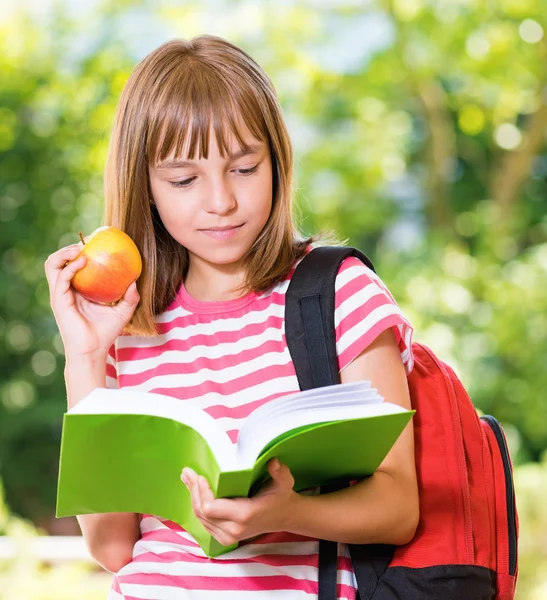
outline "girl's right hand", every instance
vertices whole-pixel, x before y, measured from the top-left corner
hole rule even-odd
[[[86,265],[86,257],[82,256],[75,260],[82,247],[81,242],[63,248],[50,255],[44,264],[50,292],[50,303],[65,347],[65,356],[96,356],[105,357],[109,349],[131,318],[140,300],[135,281],[128,287],[123,298],[115,305],[102,305],[85,299],[71,287],[71,280],[77,271]],[[67,265],[67,261],[75,261]]]

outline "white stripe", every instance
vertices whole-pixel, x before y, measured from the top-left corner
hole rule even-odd
[[[337,273],[336,286],[336,290],[340,289],[344,284],[356,278],[364,275],[372,280],[381,287],[387,290],[387,287],[379,275],[363,263],[356,257],[348,257],[342,262],[341,267],[348,261],[351,261],[352,265],[344,270],[345,271]],[[356,260],[358,264],[354,264]],[[340,286],[338,282],[338,281],[340,281]]]
[[[293,542],[274,542],[266,544],[246,544],[227,553],[216,557],[216,560],[247,559],[253,559],[266,554],[302,556],[310,556],[318,553],[319,546],[317,541],[304,542],[297,541]],[[156,541],[152,539],[143,540],[141,539],[135,544],[134,549],[133,556],[138,556],[150,552],[158,555],[170,552],[183,552],[200,557],[205,557],[205,553],[199,547],[191,546],[185,546],[176,542]]]
[[[362,308],[365,303],[375,296],[380,296],[385,299],[385,293],[374,283],[370,283],[363,287],[359,292],[355,293],[347,298],[339,305],[335,311],[335,327],[339,326],[341,321],[356,310]],[[390,302],[386,297],[386,302]]]
[[[133,551],[133,559],[147,553],[152,553],[156,555],[159,555],[172,552],[188,554],[205,559],[206,555],[200,548],[192,545],[185,545],[184,543],[172,542],[156,542],[148,540],[144,541],[140,539],[135,545]]]
[[[167,520],[160,517],[152,516],[146,516],[141,519],[140,524],[140,528],[141,534],[145,534],[154,531],[163,530],[163,531],[167,530],[176,535],[187,539],[195,543],[195,539],[187,532],[183,530],[181,531],[171,529],[165,522]]]
[[[108,594],[107,599],[108,600],[124,600],[124,596],[118,593],[111,587]]]
[[[123,584],[122,589],[125,594],[140,600],[211,600],[212,598],[226,600],[239,600],[246,598],[253,600],[258,597],[262,600],[310,600],[310,594],[303,591],[288,590],[284,589],[278,590],[266,590],[262,591],[252,590],[185,590],[169,586],[161,586],[130,584]]]
[[[353,327],[342,335],[337,344],[338,354],[342,354],[344,351],[373,327],[377,323],[388,316],[395,315],[401,316],[400,310],[396,305],[388,304],[379,307],[373,310],[357,325]]]
[[[205,409],[211,406],[223,405],[229,408],[234,408],[253,401],[266,398],[268,396],[275,394],[283,394],[295,392],[299,390],[297,378],[294,374],[286,377],[279,377],[265,381],[230,395],[223,395],[216,393],[210,393],[192,398],[191,402],[198,408]],[[171,380],[167,377],[164,377],[165,388],[170,389],[177,387],[176,385],[170,385]],[[135,386],[133,389],[143,391],[143,386]],[[176,378],[174,383],[180,383]]]
[[[195,313],[186,309],[177,302],[173,304],[172,308],[156,316],[155,319],[157,323],[169,323],[177,318],[195,315]],[[265,299],[270,297],[274,294],[284,295],[290,282],[287,280],[283,280],[261,295],[261,299]]]
[[[220,370],[202,369],[197,372],[189,374],[185,372],[154,376],[138,385],[131,386],[143,391],[149,391],[154,388],[167,388],[201,386],[205,382],[222,385],[253,374],[260,370],[270,367],[279,367],[280,373],[290,360],[287,349],[282,353],[268,353],[243,363],[230,366]],[[218,395],[214,403],[218,403],[218,397],[224,402],[229,396]],[[119,367],[118,377],[124,374],[122,363]],[[275,393],[275,387],[270,393]],[[181,371],[185,370],[182,365]]]
[[[123,576],[143,573],[156,573],[164,575],[184,576],[223,577],[229,578],[234,577],[240,578],[251,577],[263,577],[287,575],[295,579],[312,581],[317,579],[317,568],[303,565],[284,566],[274,566],[266,564],[256,563],[251,561],[242,563],[216,563],[212,564],[205,558],[203,562],[186,562],[182,560],[174,562],[149,562],[141,561],[128,563],[119,575]]]
[[[199,323],[176,326],[161,335],[149,336],[121,336],[116,339],[117,348],[148,348],[161,347],[171,339],[182,340],[188,340],[198,335],[214,336],[221,332],[239,332],[244,326],[264,323],[270,317],[284,318],[284,304],[280,305],[273,303],[261,310],[255,310],[238,317],[223,319],[214,319],[209,323]]]
[[[355,279],[364,275],[372,279],[376,279],[378,278],[373,271],[358,259],[354,258],[353,260],[357,260],[359,264],[353,264],[349,267],[337,273],[335,284],[335,290],[338,291],[346,284]],[[345,264],[349,257],[342,262],[341,267]]]
[[[191,316],[193,313],[189,311],[176,302],[171,309],[167,310],[160,314],[155,316],[155,321],[158,323],[168,323],[174,319],[184,317]]]
[[[243,319],[249,323],[261,322],[259,318],[257,321],[257,315],[261,315],[273,308],[281,311],[281,317],[285,309],[285,305],[282,301],[280,304],[273,300],[265,304],[264,308],[260,309],[252,310],[247,313],[233,317],[229,317],[221,319],[223,326],[226,325],[226,329],[230,329],[231,324],[236,323]],[[173,323],[176,319],[195,316],[195,314],[178,308],[167,311],[156,317],[156,321],[166,325]],[[198,323],[198,327],[213,326],[218,322],[218,315],[211,313],[211,323]],[[228,315],[231,313],[228,312],[221,315]],[[174,325],[175,330],[180,326]],[[186,327],[192,327],[190,325]]]
[[[335,284],[335,290],[338,291],[344,285],[355,278],[364,276],[372,280],[390,299],[394,301],[393,297],[389,289],[381,278],[373,271],[359,261],[359,264],[351,266],[344,271],[337,274],[337,278]],[[353,258],[353,260],[359,260],[354,258]]]
[[[261,333],[245,336],[230,342],[215,343],[214,345],[193,344],[186,350],[164,350],[161,355],[161,363],[191,364],[199,358],[216,359],[232,356],[247,350],[253,350],[269,342],[277,342],[282,348],[284,328],[269,327]],[[139,358],[133,357],[128,361],[120,361],[119,365],[123,365],[123,374],[139,373],[154,368],[158,366],[158,356]],[[177,339],[175,335],[165,336],[163,342],[168,343],[166,338]],[[148,347],[158,347],[155,343]],[[144,348],[141,344],[138,348]]]

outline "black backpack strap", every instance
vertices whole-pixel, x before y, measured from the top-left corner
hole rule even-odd
[[[300,389],[304,390],[339,383],[334,322],[335,294],[335,279],[342,261],[349,256],[356,256],[374,271],[372,263],[364,254],[354,248],[335,246],[316,247],[302,259],[293,275],[286,293],[285,308],[285,325],[287,344],[295,367]]]
[[[335,279],[342,261],[349,256],[356,256],[374,271],[371,261],[359,251],[350,247],[325,246],[315,248],[302,259],[293,275],[286,294],[285,313],[285,327],[287,343],[295,368],[301,390],[340,383],[337,357],[334,319],[335,299]],[[319,553],[318,600],[335,600],[337,580],[337,543],[320,539]],[[334,489],[325,487],[320,490],[326,494]],[[357,575],[358,579],[363,579],[363,585],[370,580]]]

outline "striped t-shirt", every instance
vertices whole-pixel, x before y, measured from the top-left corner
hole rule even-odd
[[[191,297],[183,285],[166,311],[157,317],[159,334],[152,337],[120,336],[111,350],[107,367],[107,385],[161,393],[195,404],[216,418],[234,442],[245,419],[253,410],[273,399],[300,390],[286,343],[284,319],[285,294],[294,269],[284,279],[263,294],[250,293],[238,299],[220,302],[201,302]],[[153,515],[141,515],[141,538],[134,546],[132,561],[113,576],[109,600],[155,600],[204,599],[232,600],[248,598],[295,600],[317,597],[318,563],[318,540],[284,532],[270,533],[240,544],[238,548],[214,559],[207,557],[190,534],[177,524]],[[413,330],[382,281],[356,257],[343,260],[336,279],[335,320],[339,369],[343,369],[382,332],[393,327],[407,373],[412,370],[411,338]],[[338,599],[355,600],[356,583],[346,545],[339,543],[338,548]]]

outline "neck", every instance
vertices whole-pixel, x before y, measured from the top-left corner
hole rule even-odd
[[[204,302],[217,302],[235,299],[243,296],[247,291],[238,289],[242,284],[244,280],[244,270],[239,265],[219,265],[195,260],[191,260],[188,271],[184,283],[186,290],[194,299]]]

